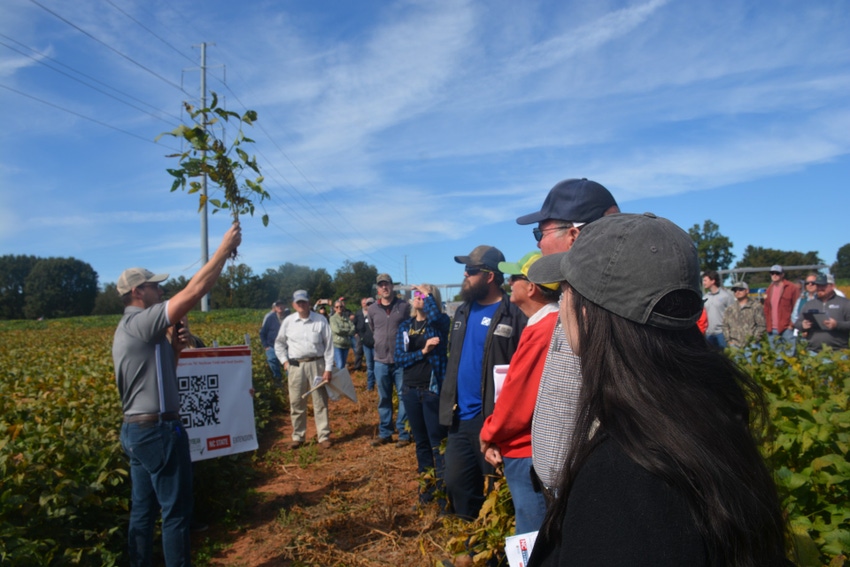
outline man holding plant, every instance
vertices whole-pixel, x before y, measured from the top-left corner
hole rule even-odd
[[[161,284],[169,274],[155,274],[143,268],[131,268],[123,272],[117,281],[117,289],[126,308],[114,335],[113,356],[117,384],[124,414],[121,436],[122,447],[130,459],[132,498],[128,539],[130,566],[152,565],[152,540],[157,511],[161,508],[163,553],[167,567],[190,565],[190,526],[193,505],[191,461],[188,436],[181,423],[176,367],[180,352],[187,346],[189,337],[184,318],[201,298],[211,290],[227,260],[242,241],[239,222],[233,223],[210,261],[202,267],[182,290],[164,303]],[[170,328],[173,332],[171,341],[166,337]]]

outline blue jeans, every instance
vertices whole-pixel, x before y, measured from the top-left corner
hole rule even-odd
[[[374,348],[363,345],[363,353],[366,361],[367,373],[367,389],[371,390],[375,388],[376,380],[375,371]]]
[[[375,361],[374,368],[379,396],[378,410],[379,418],[379,438],[390,438],[393,433],[393,401],[392,396],[394,387],[399,395],[397,420],[395,426],[398,432],[399,440],[410,440],[410,435],[405,426],[407,418],[401,393],[403,374],[403,369],[393,364],[387,364]]]
[[[267,363],[273,375],[275,386],[280,387],[282,386],[282,376],[281,365],[275,353],[274,348],[269,348],[265,350]]]
[[[337,369],[342,369],[346,368],[349,349],[349,347],[342,348],[342,347],[333,346],[334,356],[334,363]]]
[[[769,345],[776,352],[784,351],[789,356],[794,356],[796,351],[796,339],[793,330],[789,329],[786,329],[780,333],[776,331],[769,331],[768,336]]]
[[[534,492],[530,474],[532,462],[532,458],[513,458],[503,457],[504,467],[504,473],[511,493],[515,511],[516,523],[516,535],[532,532],[538,530],[542,524],[546,511],[546,503],[542,492]]]
[[[415,441],[418,471],[422,473],[433,467],[436,483],[420,492],[420,502],[429,502],[433,499],[434,491],[444,492],[444,474],[445,464],[444,457],[440,452],[440,445],[447,434],[447,427],[439,425],[439,394],[433,393],[427,388],[412,388],[404,386],[402,390],[402,397],[409,421],[411,432]],[[443,501],[441,508],[445,505]]]
[[[130,566],[147,566],[152,564],[153,533],[157,514],[160,508],[162,517],[162,546],[167,567],[190,565],[190,526],[193,506],[192,483],[192,469],[188,436],[179,420],[144,423],[123,423],[121,431],[121,444],[130,461],[132,503],[131,507],[128,539]]]
[[[722,350],[727,346],[724,335],[721,333],[706,335],[707,342],[717,349]]]
[[[445,474],[446,490],[450,502],[455,514],[465,519],[472,520],[477,517],[485,498],[485,475],[492,475],[494,471],[493,467],[487,463],[481,450],[479,436],[484,421],[481,412],[475,417],[469,420],[459,420],[455,418],[453,425],[449,430],[445,456],[446,464]],[[492,482],[487,481],[487,492],[492,488]]]

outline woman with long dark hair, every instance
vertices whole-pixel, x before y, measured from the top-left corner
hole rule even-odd
[[[441,441],[447,436],[447,428],[439,424],[439,399],[447,363],[447,350],[450,319],[442,310],[442,302],[438,288],[428,283],[413,287],[414,292],[411,304],[411,317],[400,324],[397,333],[394,362],[403,368],[403,378],[401,395],[415,442],[418,472],[422,473],[429,469],[434,469],[434,482],[422,488],[419,495],[420,503],[432,502],[435,494],[444,492],[444,458],[440,450]],[[441,509],[445,510],[446,498],[437,498]]]
[[[711,349],[695,324],[702,311],[697,254],[690,236],[672,223],[648,213],[644,215],[611,215],[587,225],[569,252],[541,258],[528,272],[533,282],[562,282],[561,318],[566,339],[581,359],[582,387],[572,446],[565,462],[557,494],[535,544],[529,567],[560,565],[783,565],[785,561],[785,526],[773,480],[758,451],[751,429],[751,406],[762,420],[767,416],[760,387],[724,355]]]

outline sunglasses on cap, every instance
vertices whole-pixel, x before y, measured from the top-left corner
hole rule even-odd
[[[485,272],[492,273],[492,270],[486,268],[466,266],[465,269],[465,273],[469,276],[473,276],[478,275],[481,271]]]

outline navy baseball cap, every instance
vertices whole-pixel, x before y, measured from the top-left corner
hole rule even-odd
[[[606,211],[617,204],[610,192],[603,186],[596,182],[583,178],[563,180],[552,188],[546,198],[540,211],[519,217],[516,222],[521,225],[526,225],[540,222],[551,219],[577,223],[587,223],[597,220],[603,216]]]
[[[535,283],[566,281],[579,294],[602,308],[631,321],[670,330],[682,330],[694,325],[702,312],[702,298],[699,281],[700,275],[697,251],[693,241],[687,233],[670,221],[650,213],[640,214],[613,214],[589,224],[569,251],[542,257],[529,268],[528,279]],[[685,291],[691,294],[694,311],[681,317],[665,315],[654,310],[657,303],[672,291]]]

